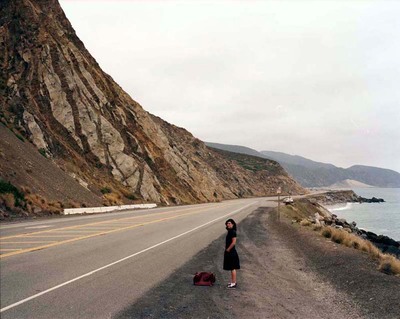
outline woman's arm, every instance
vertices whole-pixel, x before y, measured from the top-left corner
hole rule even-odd
[[[232,240],[231,244],[230,244],[226,250],[227,252],[231,252],[229,251],[235,246],[236,242],[236,237],[233,237]]]

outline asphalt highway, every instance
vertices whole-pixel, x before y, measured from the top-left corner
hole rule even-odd
[[[11,318],[86,318],[110,318],[126,308],[151,288],[166,278],[203,249],[226,232],[224,223],[227,218],[234,218],[238,223],[259,206],[277,206],[276,198],[254,198],[226,201],[218,203],[139,210],[75,217],[46,219],[34,221],[0,225],[0,268],[1,282],[0,317],[4,319]],[[222,252],[224,243],[220,243]]]

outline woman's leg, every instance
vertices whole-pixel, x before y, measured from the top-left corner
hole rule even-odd
[[[234,268],[231,272],[231,277],[232,281],[230,282],[235,283],[236,283],[236,271]]]

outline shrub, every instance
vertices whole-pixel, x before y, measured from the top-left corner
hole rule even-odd
[[[69,200],[64,206],[64,208],[78,208],[80,207],[79,203],[76,202],[72,200]]]
[[[52,201],[48,202],[48,205],[51,207],[53,207],[57,209],[61,209],[62,207],[62,203],[58,201]]]
[[[45,149],[43,148],[41,148],[38,150],[40,154],[46,158],[47,158],[47,154]]]
[[[100,189],[101,193],[104,194],[108,194],[112,192],[111,188],[107,187],[104,187]]]
[[[13,194],[11,193],[7,193],[5,194],[1,194],[0,197],[0,203],[3,203],[5,207],[11,210],[13,210],[15,207],[15,199]]]
[[[109,206],[118,205],[122,205],[123,203],[119,194],[113,193],[103,194],[103,201],[104,205]]]
[[[137,197],[133,194],[129,194],[125,195],[126,198],[131,200],[135,200],[136,198]]]
[[[23,142],[25,142],[24,138],[20,135],[17,133],[13,131],[14,135],[20,140]]]
[[[12,194],[14,198],[14,205],[17,206],[23,206],[24,198],[24,196],[22,192],[20,191],[13,185],[9,182],[3,181],[5,180],[0,179],[0,194]]]
[[[330,227],[324,227],[322,230],[321,234],[326,238],[331,238],[332,236],[332,228]]]
[[[42,203],[41,199],[42,199],[39,195],[35,194],[27,194],[25,197],[27,203],[33,206],[41,207],[42,205]]]
[[[400,276],[400,260],[391,255],[383,254],[378,269],[383,272],[387,274],[392,275]]]
[[[367,246],[367,251],[372,257],[376,259],[380,259],[382,256],[382,252],[374,245],[370,242],[369,241],[365,241]]]
[[[337,234],[333,234],[332,239],[331,237],[332,241],[334,241],[336,243],[341,244],[343,242],[343,238],[340,236],[335,235]]]
[[[357,236],[348,234],[348,235],[345,236],[343,243],[346,246],[351,248],[360,249],[361,245],[364,244],[362,239]]]

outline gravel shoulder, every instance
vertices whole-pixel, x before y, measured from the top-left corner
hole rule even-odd
[[[128,308],[116,316],[116,318],[266,318],[305,318],[309,319],[332,318],[371,318],[389,319],[400,318],[399,304],[400,296],[400,278],[386,275],[377,271],[376,263],[360,251],[340,246],[318,235],[309,229],[290,224],[286,219],[277,220],[270,208],[260,207],[238,225],[238,243],[237,248],[241,261],[242,268],[238,273],[238,289],[230,290],[224,288],[229,280],[229,272],[222,271],[222,264],[225,236],[220,237],[182,267],[174,271],[168,279],[153,288]],[[211,271],[216,275],[217,281],[213,287],[199,287],[192,284],[193,274],[198,271]]]

